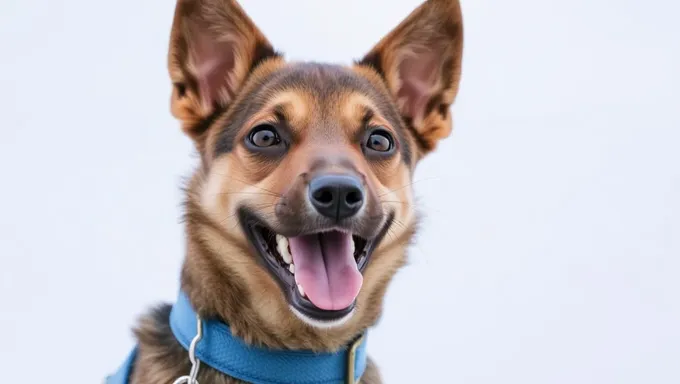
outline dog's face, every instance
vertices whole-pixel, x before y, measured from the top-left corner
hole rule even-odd
[[[364,58],[351,67],[304,63],[286,63],[235,2],[226,0],[179,0],[170,45],[169,67],[173,83],[172,108],[201,154],[202,167],[191,183],[189,198],[211,224],[197,235],[201,243],[212,251],[217,265],[238,281],[248,308],[266,326],[337,328],[365,325],[375,318],[387,283],[404,260],[404,251],[414,231],[416,219],[411,186],[415,164],[452,130],[449,107],[456,96],[460,73],[462,42],[462,25],[458,0],[429,0],[387,36]],[[207,263],[193,262],[197,274]]]

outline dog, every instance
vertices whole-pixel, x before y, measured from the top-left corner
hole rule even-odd
[[[200,154],[200,164],[187,184],[185,206],[186,256],[181,273],[181,289],[186,309],[199,317],[190,326],[217,327],[228,340],[205,348],[225,348],[231,344],[257,354],[300,352],[312,357],[289,371],[291,375],[305,374],[309,381],[286,377],[263,378],[270,369],[248,359],[253,375],[243,376],[210,363],[210,356],[200,365],[201,344],[208,345],[215,332],[195,330],[196,336],[182,341],[173,325],[171,304],[160,305],[142,316],[134,329],[137,345],[124,379],[133,384],[280,382],[326,383],[325,378],[315,382],[315,355],[331,359],[347,350],[349,374],[339,382],[373,384],[382,382],[377,366],[354,347],[381,315],[384,294],[397,270],[405,264],[408,247],[416,231],[419,216],[411,187],[416,165],[452,132],[451,107],[458,92],[462,66],[463,26],[459,0],[427,0],[375,45],[364,57],[347,66],[309,62],[287,62],[234,0],[178,0],[170,37],[168,65],[172,85],[171,110]]]

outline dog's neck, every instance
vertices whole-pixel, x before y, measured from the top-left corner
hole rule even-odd
[[[315,328],[303,323],[296,318],[281,295],[278,300],[264,299],[248,291],[246,279],[224,263],[224,258],[219,252],[242,252],[248,255],[247,245],[226,237],[218,225],[201,212],[200,206],[189,199],[186,209],[187,254],[182,270],[181,287],[198,313],[205,318],[216,318],[228,324],[236,336],[251,344],[277,348],[323,351],[332,351],[344,347],[377,321],[381,312],[384,293],[390,280],[378,282],[373,288],[371,295],[365,300],[364,304],[347,323],[336,328],[326,329]],[[255,276],[267,273],[255,267],[251,273]],[[271,290],[278,292],[278,287],[272,283]]]

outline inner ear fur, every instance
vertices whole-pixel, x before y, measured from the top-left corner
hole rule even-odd
[[[361,60],[357,64],[371,67],[381,75],[397,104],[406,125],[417,141],[422,154],[428,153],[435,148],[438,141],[451,133],[452,123],[450,108],[457,94],[460,81],[463,44],[463,25],[460,5],[458,0],[428,0],[420,6],[387,35]]]
[[[237,2],[232,0],[178,0],[171,32],[168,60],[168,66],[173,88],[171,99],[171,108],[173,115],[181,121],[184,132],[198,142],[209,126],[209,122],[235,98],[250,72],[259,64],[265,60],[279,55]]]

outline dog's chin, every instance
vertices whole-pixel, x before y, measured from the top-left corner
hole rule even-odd
[[[241,225],[248,239],[257,253],[258,258],[282,290],[292,313],[300,320],[310,326],[321,329],[335,328],[343,326],[355,315],[356,299],[360,292],[363,281],[363,273],[371,258],[372,253],[384,235],[392,220],[387,220],[384,228],[371,238],[365,238],[342,229],[334,228],[323,228],[290,237],[286,237],[276,232],[261,219],[245,207],[239,211]]]
[[[322,320],[312,317],[301,312],[290,304],[289,308],[297,318],[306,324],[313,327],[321,329],[329,329],[336,328],[340,327],[344,325],[355,315],[356,310],[353,306],[349,313],[336,319],[330,320]]]

